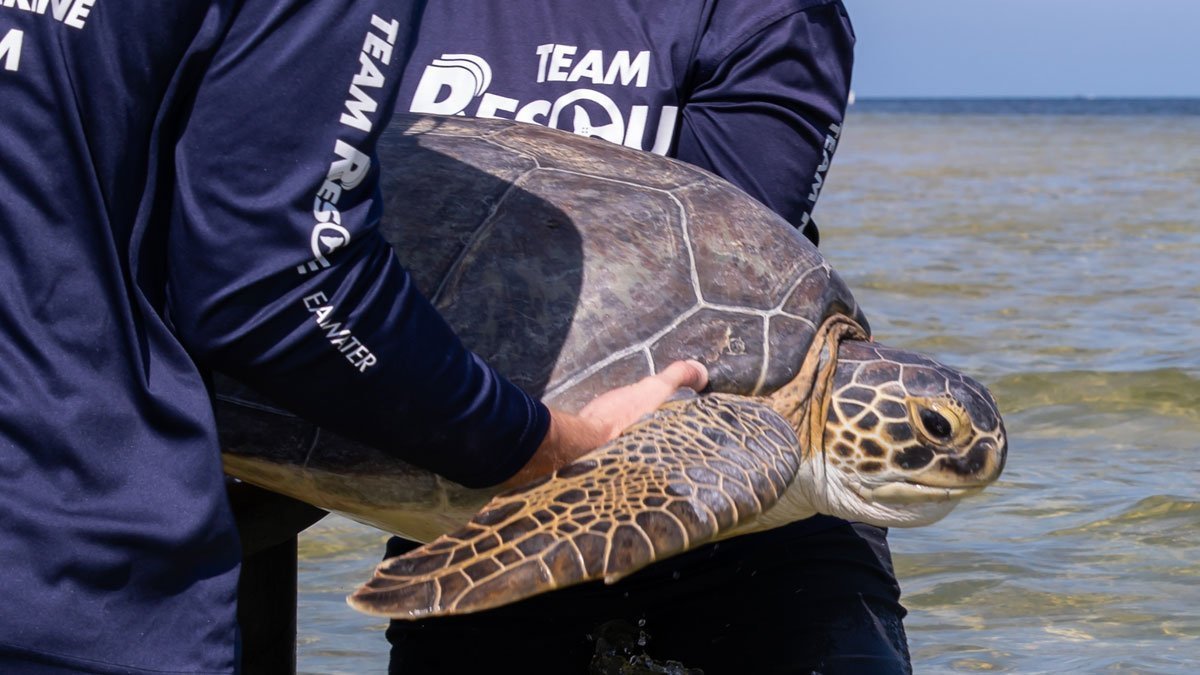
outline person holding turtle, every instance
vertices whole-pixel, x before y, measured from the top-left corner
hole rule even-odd
[[[681,361],[634,385],[603,395],[578,415],[551,412],[465,349],[413,284],[376,228],[381,213],[374,145],[394,106],[413,18],[410,7],[382,1],[200,0],[149,4],[115,0],[6,4],[0,14],[0,235],[0,595],[0,673],[234,673],[240,665],[235,605],[240,549],[223,477],[209,384],[213,369],[228,372],[316,422],[468,485],[519,482],[554,468],[609,439],[682,387],[703,388],[704,366]],[[354,339],[349,348],[329,340],[333,322]]]
[[[854,36],[844,5],[838,0],[798,0],[758,3],[524,2],[424,2],[400,88],[399,109],[417,113],[495,117],[546,125],[685,160],[733,182],[791,222],[815,244],[820,239],[811,214],[839,139],[849,92]],[[722,542],[659,564],[612,585],[589,584],[476,615],[390,624],[392,673],[472,672],[484,653],[490,667],[552,673],[579,672],[610,657],[655,658],[713,672],[905,673],[911,671],[899,595],[884,529],[820,516],[784,528]],[[389,557],[408,551],[416,545],[395,537],[388,545]]]

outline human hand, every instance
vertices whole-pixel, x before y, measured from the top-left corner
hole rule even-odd
[[[665,403],[678,389],[686,387],[698,391],[708,385],[707,369],[696,360],[674,362],[657,374],[649,376],[633,384],[613,389],[597,397],[576,414],[552,409],[550,427],[541,445],[524,467],[501,485],[506,488],[517,487],[563,466],[620,435],[624,430]]]

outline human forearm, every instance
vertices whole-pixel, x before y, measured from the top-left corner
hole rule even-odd
[[[191,102],[186,124],[172,141],[174,192],[167,237],[167,314],[190,357],[204,367],[223,371],[258,389],[283,406],[326,427],[465,484],[491,485],[513,474],[534,451],[550,421],[546,409],[468,351],[414,285],[379,230],[382,206],[374,148],[388,119],[405,47],[407,9],[376,0],[352,3],[278,3],[258,0],[241,3]]]
[[[717,25],[702,43],[697,58],[697,83],[683,106],[676,157],[705,168],[734,183],[802,230],[807,226],[840,136],[848,97],[853,59],[854,34],[841,2],[817,4],[785,16],[761,15],[753,4],[718,4],[713,21]],[[733,49],[715,36],[753,34]],[[805,233],[815,241],[815,228]]]

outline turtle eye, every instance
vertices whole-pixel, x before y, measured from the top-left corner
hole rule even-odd
[[[946,417],[934,410],[929,408],[922,408],[919,413],[920,420],[922,425],[931,438],[938,440],[948,440],[952,433],[952,424]]]

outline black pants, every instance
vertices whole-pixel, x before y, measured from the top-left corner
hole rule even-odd
[[[395,675],[423,675],[427,673],[705,673],[709,675],[753,673],[848,673],[864,675],[911,673],[899,594],[883,529],[820,517],[784,528],[716,543],[660,563],[610,586],[597,582],[561,590],[483,613],[415,622],[393,621],[386,636],[392,645],[390,672]],[[396,538],[388,546],[389,557],[413,548],[413,544]]]

